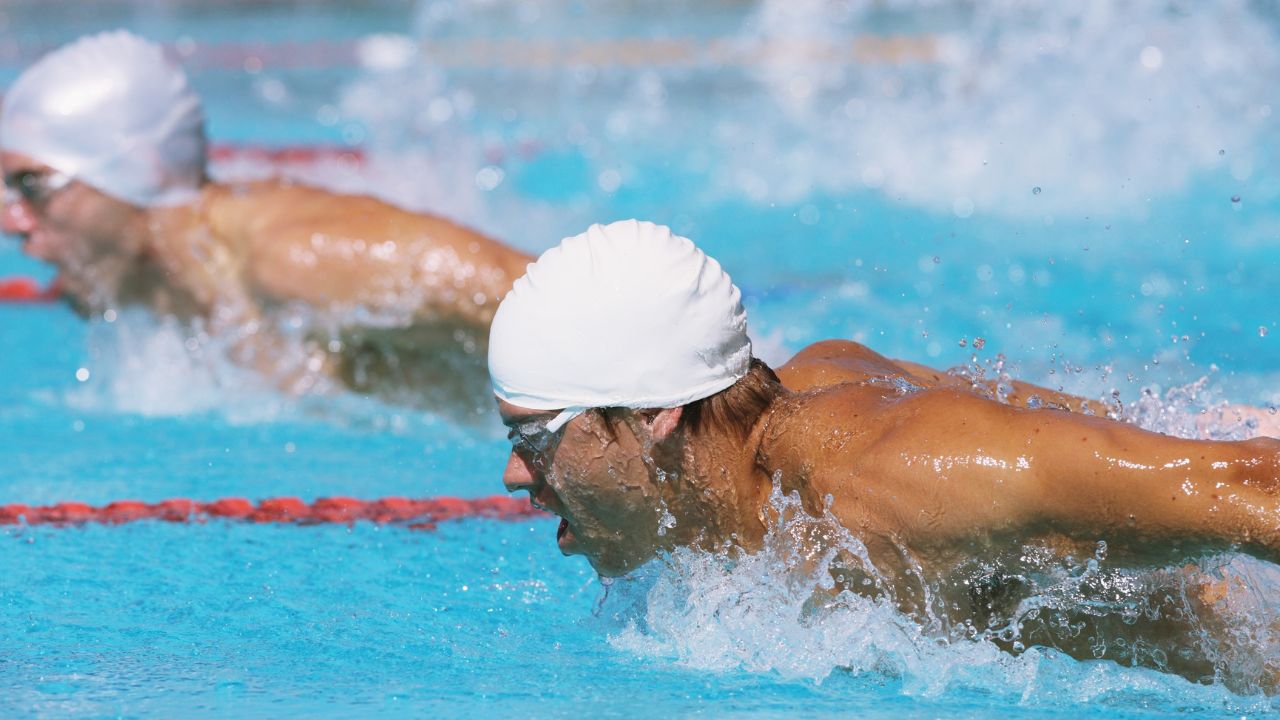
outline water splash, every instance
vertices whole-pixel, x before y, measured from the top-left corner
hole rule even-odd
[[[903,694],[917,696],[969,693],[1040,708],[1074,704],[1130,705],[1136,700],[1151,708],[1264,713],[1275,707],[1258,693],[1260,683],[1274,680],[1280,609],[1273,597],[1280,586],[1280,570],[1242,557],[1207,558],[1191,565],[1151,571],[1129,570],[1108,559],[1105,543],[1078,556],[1047,543],[992,550],[981,559],[961,564],[943,578],[931,578],[933,596],[911,613],[893,571],[880,571],[865,546],[825,512],[816,517],[805,512],[797,495],[784,495],[776,484],[770,502],[776,514],[760,552],[749,554],[680,550],[611,585],[598,614],[610,625],[610,643],[621,651],[669,660],[697,670],[771,673],[790,680],[823,683],[834,674],[894,680]],[[1089,637],[1094,654],[1117,662],[1080,662],[1049,646]],[[1211,669],[1202,686],[1148,667],[1187,666],[1199,663]],[[859,593],[833,586],[833,567],[848,577],[850,567],[862,572]],[[955,608],[962,601],[988,605],[987,620],[957,619]],[[1182,628],[1183,636],[1144,643],[1144,633],[1161,623]],[[828,539],[824,550],[810,542],[818,534]]]
[[[109,410],[149,416],[180,416],[225,409],[233,420],[247,423],[269,421],[281,415],[285,397],[270,391],[270,385],[259,375],[227,360],[225,342],[170,317],[158,317],[141,309],[111,311],[112,321],[92,321],[88,331],[88,378],[66,394],[67,405],[84,410]]]
[[[912,1],[868,4],[767,0],[748,24],[748,37],[774,45],[788,38],[833,43],[880,29],[929,40],[925,61],[844,67],[806,63],[784,53],[767,54],[755,73],[776,104],[811,142],[786,156],[783,173],[808,172],[813,186],[830,189],[880,188],[889,195],[945,211],[963,198],[984,212],[1019,215],[1138,207],[1144,198],[1182,189],[1194,175],[1221,166],[1220,138],[1229,137],[1249,149],[1259,144],[1277,95],[1265,79],[1280,66],[1273,28],[1246,3],[1073,4],[1001,2],[966,5]],[[964,32],[919,33],[918,25],[947,17]],[[746,153],[743,164],[759,164],[759,157]],[[1173,137],[1181,139],[1177,153],[1168,152]],[[779,149],[766,142],[761,151],[772,153]],[[1040,186],[1053,186],[1054,193],[1040,194]]]
[[[222,334],[207,333],[199,321],[185,322],[137,308],[110,312],[111,321],[92,320],[87,333],[88,355],[77,384],[52,401],[89,412],[129,413],[150,417],[179,417],[211,413],[236,426],[311,419],[352,428],[399,434],[424,434],[471,439],[478,425],[496,435],[498,428],[488,396],[475,406],[459,400],[471,397],[460,386],[432,384],[432,378],[417,378],[411,370],[370,379],[364,394],[347,389],[317,364],[318,354],[333,350],[334,345],[308,336],[318,330],[310,314],[288,313],[279,320],[270,356],[259,361],[237,356],[237,343],[255,327],[233,328]],[[384,370],[375,358],[352,365],[380,372]]]

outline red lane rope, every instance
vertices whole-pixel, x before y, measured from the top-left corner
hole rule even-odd
[[[118,524],[147,520],[174,522],[205,522],[212,519],[234,520],[254,523],[317,524],[352,524],[358,521],[407,524],[410,529],[434,529],[439,522],[477,517],[511,521],[547,515],[543,511],[533,508],[527,500],[504,496],[491,496],[471,499],[444,497],[417,499],[389,497],[368,501],[345,497],[320,498],[309,504],[295,497],[268,498],[255,504],[244,498],[225,498],[210,502],[200,502],[181,498],[152,503],[128,500],[117,501],[98,507],[76,502],[65,502],[44,506],[30,506],[23,504],[0,505],[0,525],[80,525],[89,523]]]
[[[294,145],[279,147],[252,145],[218,144],[211,147],[209,151],[209,161],[214,162],[225,162],[239,160],[252,160],[281,165],[313,164],[325,161],[339,161],[354,165],[362,165],[367,158],[362,148],[340,145]]]
[[[256,73],[265,70],[318,70],[338,68],[360,68],[357,54],[358,40],[315,39],[311,40],[279,42],[262,40],[221,42],[186,42],[164,43],[170,54],[191,71],[230,70]],[[0,65],[28,65],[53,50],[62,47],[60,43],[41,41],[34,42],[5,39],[0,41]]]
[[[25,277],[0,278],[0,302],[21,303],[30,303],[47,302],[57,299],[58,291],[55,286],[41,287],[39,283],[33,279]]]

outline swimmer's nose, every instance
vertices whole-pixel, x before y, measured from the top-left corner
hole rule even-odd
[[[532,496],[538,482],[529,463],[513,449],[510,453],[503,475],[503,482],[508,492],[515,492],[521,490],[528,490]]]
[[[21,235],[29,234],[36,227],[36,219],[33,212],[26,202],[6,202],[0,217],[0,227],[6,234]]]

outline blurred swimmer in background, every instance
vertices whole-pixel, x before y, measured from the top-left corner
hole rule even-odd
[[[503,300],[491,328],[489,368],[512,446],[503,479],[508,491],[526,490],[534,503],[562,517],[556,540],[563,553],[584,555],[601,575],[617,576],[678,547],[756,552],[773,527],[803,571],[828,575],[812,602],[818,609],[846,592],[888,598],[914,617],[943,615],[947,625],[976,633],[1018,622],[1023,632],[1002,644],[1049,644],[1080,658],[1104,657],[1156,665],[1197,679],[1214,668],[1207,654],[1177,654],[1186,639],[1229,629],[1212,607],[1230,588],[1211,582],[1186,588],[1193,613],[1124,619],[1103,630],[1087,612],[1065,624],[1013,614],[1027,588],[1017,571],[1001,571],[996,560],[1029,545],[1062,558],[1090,558],[1103,541],[1111,562],[1155,570],[1232,550],[1280,564],[1280,440],[1261,437],[1233,442],[1179,439],[1088,413],[1082,399],[1019,383],[1003,398],[994,387],[887,358],[853,341],[826,341],[811,345],[775,371],[753,356],[739,291],[715,261],[664,227],[632,220],[594,227],[544,253]],[[794,494],[808,520],[781,524],[779,498]],[[1163,654],[1133,659],[1124,653],[1144,643]],[[1098,645],[1093,639],[1123,637],[1127,642]],[[1035,408],[1033,393],[1057,405]],[[1275,421],[1254,431],[1276,434]]]
[[[120,309],[138,305],[190,323],[199,332],[224,339],[232,361],[258,369],[287,391],[304,392],[333,384],[395,396],[425,390],[430,405],[488,406],[485,355],[488,326],[501,299],[531,259],[527,255],[443,218],[410,212],[368,197],[336,194],[282,180],[230,185],[208,180],[203,110],[182,69],[167,59],[159,46],[122,30],[85,37],[50,53],[25,71],[6,93],[0,113],[0,162],[6,191],[2,230],[22,238],[25,253],[55,265],[60,292],[82,315],[113,320]],[[287,342],[280,328],[301,326],[303,341]]]

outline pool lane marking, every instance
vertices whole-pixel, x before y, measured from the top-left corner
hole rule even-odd
[[[766,65],[796,66],[941,64],[952,56],[946,36],[932,33],[904,34],[848,33],[832,38],[803,33],[789,33],[771,37],[695,36],[600,38],[573,37],[534,39],[515,37],[479,38],[426,38],[416,41],[417,53],[431,65],[453,68],[498,68],[520,72],[554,68],[667,67],[712,69]],[[363,39],[317,39],[300,41],[201,42],[190,40],[166,45],[172,56],[191,71],[231,70],[252,74],[283,70],[363,69]],[[0,41],[0,67],[29,64],[59,46],[48,42]]]
[[[210,148],[208,155],[210,162],[221,163],[247,160],[282,165],[313,164],[323,162],[340,162],[357,166],[364,164],[367,158],[364,149],[355,146],[329,145],[325,144],[277,146],[242,144],[216,144]]]
[[[49,302],[57,299],[59,294],[57,289],[53,284],[43,288],[35,279],[24,277],[11,277],[0,279],[0,303],[34,303]]]
[[[244,498],[234,497],[205,502],[179,498],[152,503],[129,500],[120,500],[98,507],[76,502],[65,502],[42,506],[19,504],[0,505],[0,525],[42,525],[67,526],[93,523],[115,525],[146,520],[182,523],[200,523],[218,519],[263,524],[268,523],[305,525],[328,524],[353,524],[361,520],[379,524],[403,524],[414,530],[432,530],[441,522],[470,518],[486,518],[507,521],[515,521],[548,516],[545,512],[532,507],[528,500],[505,496],[491,496],[469,499],[445,496],[419,499],[388,497],[368,501],[345,497],[320,498],[309,504],[295,497],[267,498],[255,504]]]

